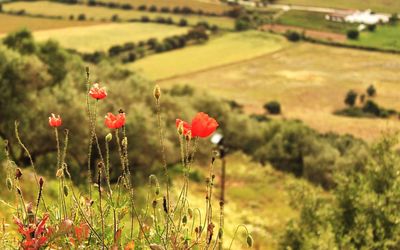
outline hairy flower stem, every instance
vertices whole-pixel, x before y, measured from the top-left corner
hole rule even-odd
[[[93,133],[92,135],[93,125],[92,115],[91,113],[89,97],[90,87],[90,74],[89,67],[86,67],[86,112],[89,119],[89,130],[90,138],[89,136],[88,156],[88,160],[87,164],[88,170],[88,174],[89,194],[89,198],[92,199],[92,194],[91,190],[92,186],[92,182],[91,163],[92,148],[93,142]]]
[[[102,204],[102,199],[101,184],[102,166],[99,167],[97,183],[98,184],[99,202],[99,206],[101,222],[102,238],[102,245],[103,243],[102,249],[104,250],[105,245],[104,241],[105,237],[104,218]]]
[[[238,231],[240,227],[243,227],[245,230],[247,235],[249,235],[249,232],[246,226],[242,224],[241,224],[239,225],[238,225],[236,229],[233,237],[230,244],[229,249],[230,250],[235,239]]]
[[[109,198],[111,202],[112,206],[113,214],[113,237],[116,241],[117,226],[118,227],[117,221],[116,210],[115,205],[113,199],[113,194],[110,182],[110,160],[109,147],[109,143],[106,138],[105,142],[106,152],[105,172],[106,180],[109,192]],[[114,241],[114,245],[115,244],[117,243]]]
[[[159,99],[156,99],[156,108],[157,118],[159,133],[159,137],[161,149],[162,159],[165,174],[166,180],[166,186],[167,198],[166,196],[167,203],[167,207],[170,208],[170,204],[169,183],[169,176],[167,166],[166,155],[165,150],[164,137],[162,124],[161,113],[161,109]],[[167,217],[166,224],[166,240],[168,243],[169,233],[169,221]],[[168,213],[167,216],[168,218]]]
[[[15,133],[17,140],[19,144],[23,149],[27,155],[29,159],[32,169],[33,169],[34,177],[38,187],[38,190],[41,190],[40,189],[39,178],[38,180],[36,169],[31,155],[29,151],[23,143],[21,139],[20,139],[18,127],[19,127],[19,125],[18,121],[15,121]],[[48,210],[43,196],[41,197],[43,205],[46,211],[48,212]]]

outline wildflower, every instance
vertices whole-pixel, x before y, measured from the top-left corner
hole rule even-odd
[[[206,114],[202,112],[199,112],[193,119],[191,125],[192,136],[195,137],[200,137],[204,138],[207,137],[213,133],[219,125],[218,124],[216,120],[210,117]]]
[[[46,228],[45,226],[47,219],[48,221],[49,215],[45,214],[42,219],[37,225],[31,224],[27,226],[24,225],[21,220],[15,217],[14,216],[14,221],[18,227],[18,231],[25,237],[21,243],[21,245],[22,249],[27,250],[37,250],[39,249],[47,243],[49,237],[49,233]]]
[[[61,126],[62,122],[62,121],[59,115],[56,118],[55,114],[52,113],[50,117],[49,118],[49,125],[52,127],[57,127]]]
[[[120,113],[117,115],[111,114],[113,113],[108,113],[106,117],[105,115],[105,124],[108,128],[113,129],[118,129],[125,125],[125,119],[126,121],[125,114],[126,113]]]
[[[89,227],[87,223],[82,223],[78,226],[75,226],[74,228],[76,239],[77,239],[79,243],[81,243],[86,240],[89,236],[89,231],[90,233]]]
[[[213,133],[219,125],[215,119],[210,117],[206,114],[202,112],[200,112],[195,116],[190,124],[180,119],[176,119],[176,126],[180,135],[183,127],[183,134],[188,137],[188,139],[192,138],[193,137],[200,137],[204,138],[207,137]]]
[[[90,88],[89,95],[95,99],[100,100],[100,99],[104,99],[107,95],[106,89],[103,87],[99,87],[101,86],[97,83],[95,83],[91,89]]]

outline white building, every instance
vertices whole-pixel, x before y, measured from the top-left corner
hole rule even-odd
[[[382,23],[388,23],[391,15],[385,14],[374,13],[370,10],[365,10],[367,11],[343,11],[331,13],[327,15],[326,14],[326,19],[329,20],[339,22],[357,23],[370,25]]]

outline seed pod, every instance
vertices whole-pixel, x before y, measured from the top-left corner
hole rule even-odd
[[[44,181],[42,177],[41,176],[39,180],[39,185],[42,190],[44,183]]]
[[[59,168],[56,173],[56,177],[60,178],[61,177],[64,175],[63,170],[62,168]]]
[[[223,235],[223,230],[224,229],[220,228],[218,234],[218,238],[221,239]]]
[[[12,182],[11,178],[7,178],[6,181],[6,185],[8,190],[11,191],[12,189]]]
[[[247,245],[250,247],[252,247],[253,243],[253,239],[251,235],[249,234],[248,233],[247,238],[246,242],[247,240]]]
[[[160,191],[160,187],[158,186],[156,186],[155,194],[158,195],[159,195]]]
[[[182,223],[185,224],[187,223],[187,215],[184,215],[182,219]]]
[[[193,210],[190,208],[188,208],[188,211],[187,211],[190,218],[194,217],[193,216]]]
[[[110,142],[112,139],[113,138],[111,133],[108,133],[105,138],[106,142]]]
[[[17,168],[15,173],[15,177],[16,179],[20,179],[22,177],[22,173],[20,168]]]
[[[69,189],[68,186],[64,185],[63,190],[64,195],[67,197],[69,193]]]
[[[157,200],[153,200],[152,205],[153,208],[156,208],[157,206]]]
[[[154,89],[153,94],[156,100],[158,101],[161,95],[161,90],[159,86],[160,85],[156,85]]]

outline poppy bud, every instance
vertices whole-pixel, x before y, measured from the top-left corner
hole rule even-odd
[[[154,89],[153,94],[156,100],[160,100],[159,99],[161,95],[161,90],[159,86],[160,85],[156,85]]]
[[[44,183],[44,181],[42,177],[41,176],[39,180],[39,185],[42,190]]]
[[[63,190],[64,195],[67,197],[69,193],[69,189],[68,186],[64,185]]]
[[[253,239],[251,235],[249,233],[247,236],[246,242],[247,240],[247,245],[250,247],[252,247],[253,243]]]
[[[156,208],[157,206],[157,201],[155,200],[153,200],[152,205],[153,208]]]
[[[112,134],[110,133],[108,133],[105,138],[106,142],[110,142],[112,139]]]
[[[193,216],[193,210],[190,208],[188,208],[188,214],[190,217],[191,219]]]
[[[6,181],[6,185],[8,190],[11,191],[12,187],[12,183],[11,178],[7,178]]]
[[[61,168],[59,168],[56,173],[56,177],[58,177],[59,178],[63,176],[63,169]]]
[[[184,215],[182,219],[182,223],[185,224],[187,223],[187,215]]]
[[[186,140],[189,141],[191,140],[192,136],[192,135],[191,131],[188,131],[185,136]]]
[[[218,234],[218,238],[221,239],[223,235],[223,230],[224,229],[220,228]]]
[[[184,130],[183,121],[180,121],[178,125],[177,130],[178,134],[182,136],[184,134]]]
[[[22,173],[20,169],[21,168],[17,168],[16,170],[15,177],[16,179],[20,179],[22,177]]]

